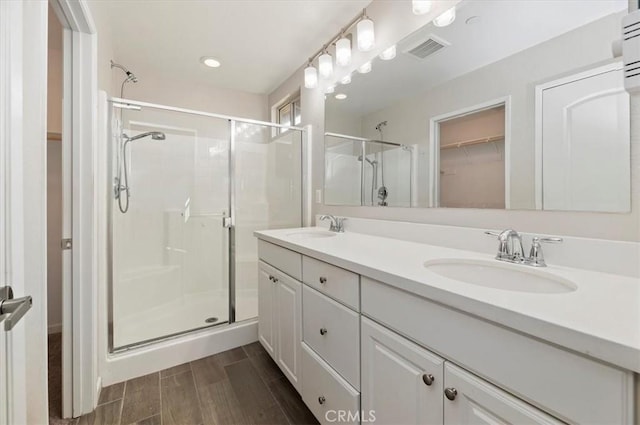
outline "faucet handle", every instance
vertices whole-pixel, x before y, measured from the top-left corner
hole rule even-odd
[[[536,267],[546,267],[546,263],[544,259],[541,243],[559,243],[563,242],[563,239],[559,237],[547,237],[543,238],[537,237],[533,237],[529,257],[527,260],[527,264]]]

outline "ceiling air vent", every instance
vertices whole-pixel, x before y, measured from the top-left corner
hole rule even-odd
[[[411,48],[405,50],[405,53],[419,60],[423,60],[444,48],[450,44],[445,41],[437,38],[432,35],[423,41]]]

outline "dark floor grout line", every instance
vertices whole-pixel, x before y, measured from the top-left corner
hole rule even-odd
[[[162,392],[162,387],[161,370],[160,372],[159,370],[158,375],[159,382],[158,382],[160,406],[160,413],[159,411],[160,417],[160,425],[163,425],[163,411]]]

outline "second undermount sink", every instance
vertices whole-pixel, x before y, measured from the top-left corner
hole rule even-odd
[[[288,237],[296,239],[313,239],[333,237],[338,233],[324,230],[301,230],[293,232],[287,234]]]
[[[424,265],[428,270],[445,277],[466,283],[497,289],[520,292],[539,293],[564,293],[576,291],[577,287],[573,282],[546,272],[523,265],[508,264],[495,261],[460,259],[440,259],[425,262]]]

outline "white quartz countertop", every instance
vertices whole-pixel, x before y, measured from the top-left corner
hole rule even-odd
[[[573,281],[578,287],[576,291],[563,293],[529,293],[490,288],[458,281],[433,273],[423,266],[426,261],[440,259],[468,259],[496,261],[494,255],[350,232],[326,238],[301,238],[291,234],[301,231],[327,231],[319,228],[262,230],[253,233],[258,238],[335,265],[417,295],[473,315],[620,367],[640,373],[640,280],[630,277],[550,265],[543,271]],[[521,264],[513,267],[529,267]]]

